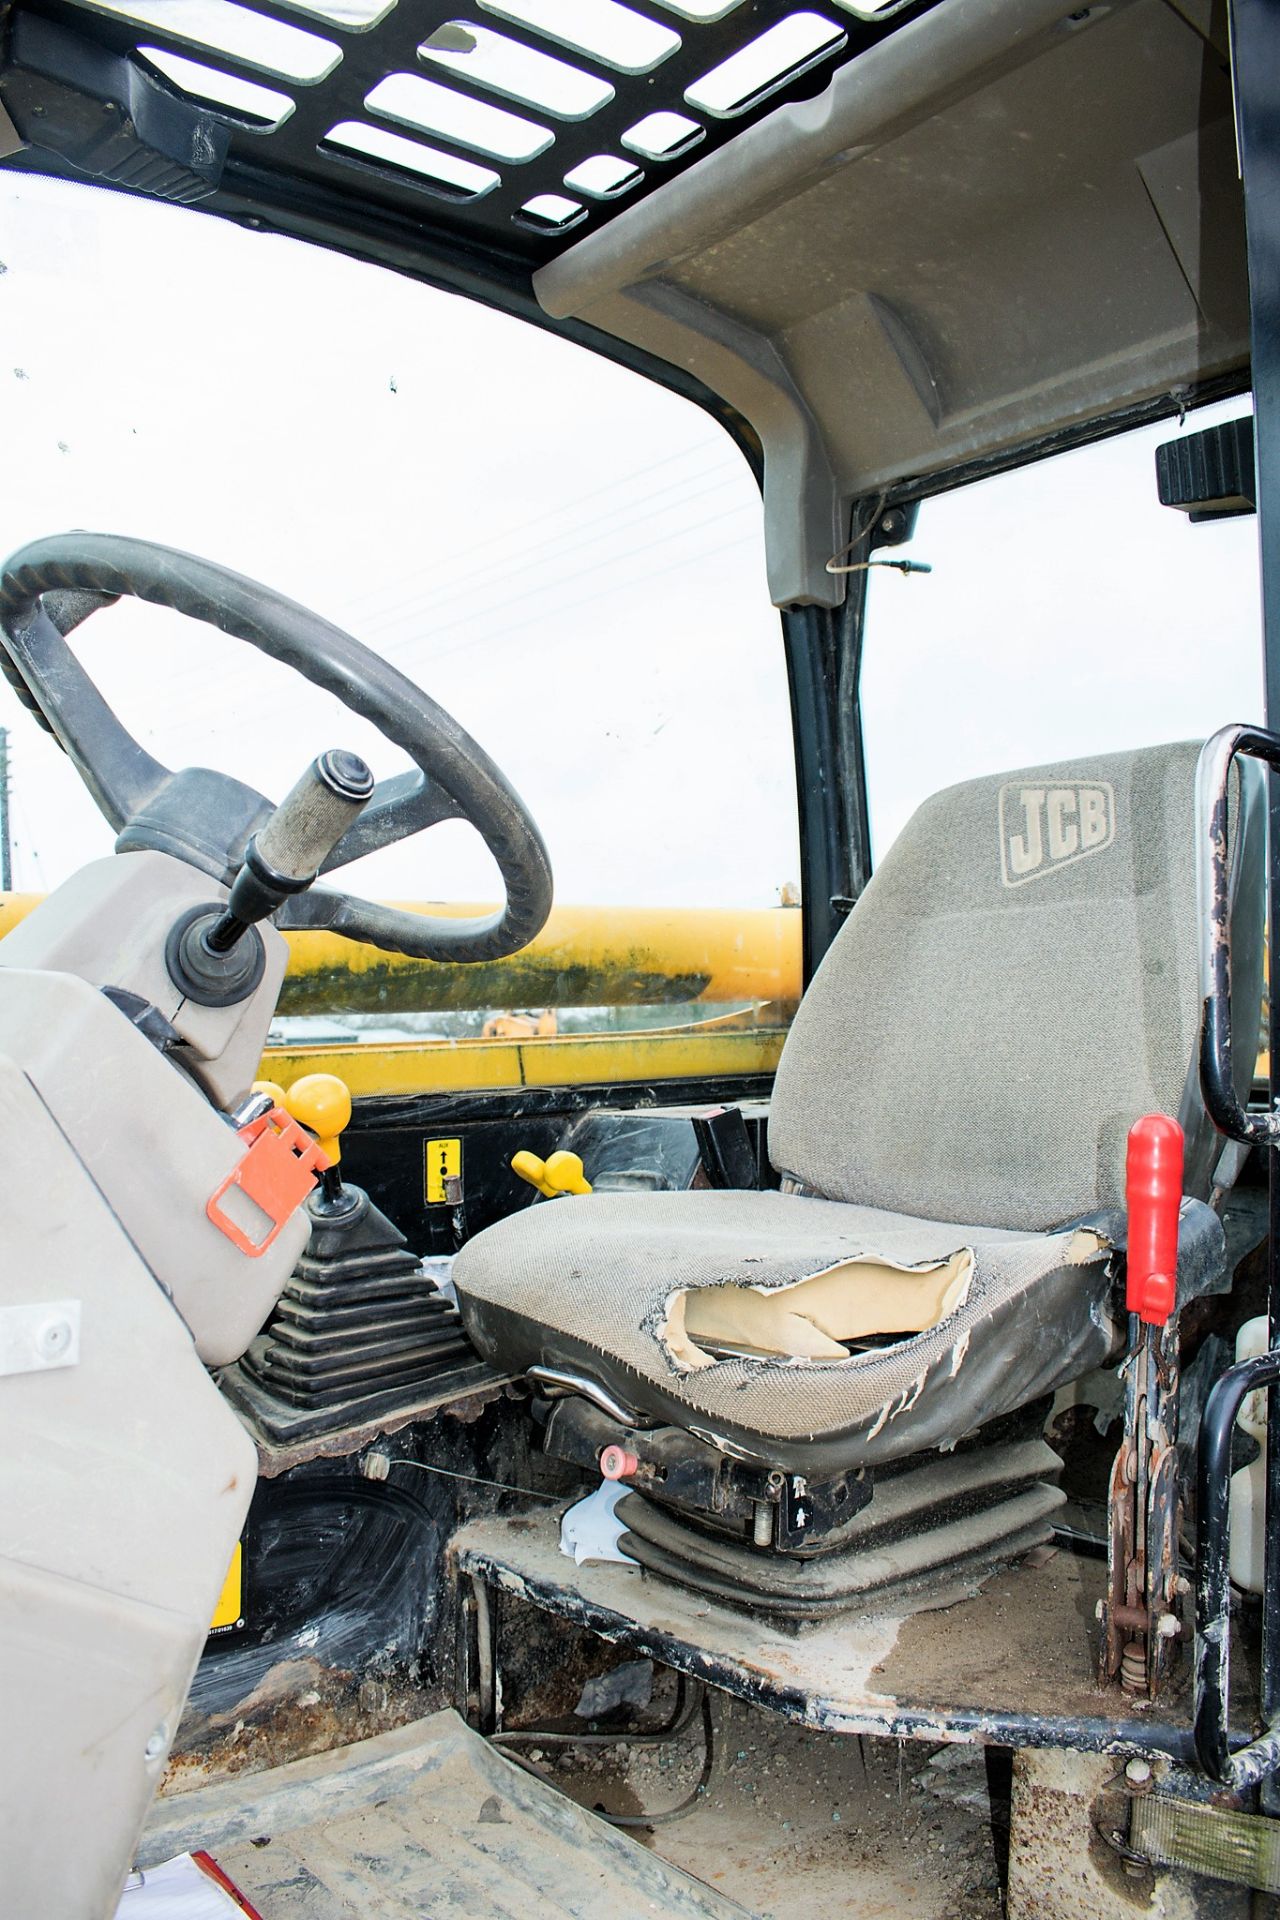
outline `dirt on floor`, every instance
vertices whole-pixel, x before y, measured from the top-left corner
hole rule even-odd
[[[831,1735],[807,1730],[717,1693],[710,1696],[713,1732],[712,1772],[691,1808],[676,1819],[628,1829],[658,1853],[737,1901],[760,1920],[836,1920],[1001,1920],[1001,1873],[1008,1834],[1008,1773],[995,1753],[990,1771],[983,1748]],[[561,1745],[532,1737],[506,1746],[587,1807],[634,1817],[674,1807],[696,1791],[706,1747],[698,1715],[671,1744]]]

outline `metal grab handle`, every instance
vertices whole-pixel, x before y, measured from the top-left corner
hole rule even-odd
[[[1236,1420],[1247,1393],[1280,1382],[1280,1351],[1273,1350],[1230,1367],[1218,1378],[1206,1402],[1199,1436],[1198,1463],[1194,1741],[1201,1765],[1211,1778],[1239,1791],[1257,1784],[1280,1767],[1280,1724],[1232,1754],[1229,1731],[1230,1592],[1229,1565],[1229,1509],[1231,1444]]]
[[[1197,832],[1197,889],[1200,936],[1199,967],[1202,1013],[1199,1060],[1200,1081],[1205,1106],[1216,1127],[1227,1136],[1245,1143],[1280,1144],[1280,1114],[1250,1114],[1240,1103],[1233,1077],[1231,1018],[1230,864],[1228,838],[1228,789],[1231,766],[1239,754],[1259,759],[1280,773],[1280,735],[1255,727],[1235,725],[1222,728],[1205,742],[1197,766],[1195,804]]]

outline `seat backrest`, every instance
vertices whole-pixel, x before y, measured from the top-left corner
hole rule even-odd
[[[1199,1030],[1194,790],[1199,743],[1181,743],[979,779],[939,792],[919,808],[883,861],[821,964],[798,1011],[777,1072],[769,1135],[773,1165],[818,1194],[936,1220],[1021,1229],[1043,1229],[1101,1208],[1122,1205],[1126,1134],[1134,1119],[1151,1110],[1183,1117],[1189,1139],[1187,1190],[1203,1197],[1219,1148],[1189,1077]],[[1258,1038],[1265,877],[1264,826],[1257,766],[1240,761],[1235,814],[1233,923],[1249,928],[1232,990],[1237,1059],[1246,1085]]]

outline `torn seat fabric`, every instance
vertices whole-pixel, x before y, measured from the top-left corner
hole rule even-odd
[[[1199,1099],[1195,789],[1197,743],[1180,743],[969,781],[925,801],[889,851],[816,972],[790,1032],[776,1076],[768,1146],[784,1192],[602,1193],[539,1204],[484,1231],[459,1252],[453,1270],[465,1323],[481,1350],[503,1368],[574,1367],[651,1425],[670,1424],[788,1470],[840,1470],[952,1445],[980,1426],[1091,1370],[1117,1346],[1103,1243],[1122,1205],[1126,1132],[1144,1112],[1178,1115],[1187,1133],[1185,1193],[1205,1200],[1222,1149]],[[1241,762],[1233,802],[1233,1020],[1245,1093],[1258,1030],[1265,867],[1263,780]],[[850,1311],[846,1289],[884,1285],[879,1336],[858,1342],[876,1319]],[[769,1294],[764,1306],[724,1294],[729,1287]],[[1098,1215],[1096,1235],[1071,1226]]]
[[[538,1365],[579,1368],[650,1422],[668,1422],[795,1470],[817,1472],[825,1460],[881,1462],[949,1441],[1095,1367],[1113,1350],[1117,1336],[1106,1310],[1105,1242],[1088,1228],[1042,1235],[957,1226],[789,1193],[692,1191],[666,1194],[602,1194],[530,1208],[485,1231],[458,1254],[454,1269],[476,1339],[515,1371]],[[684,1293],[731,1284],[772,1291],[866,1255],[909,1266],[946,1260],[963,1248],[972,1252],[972,1274],[963,1302],[931,1329],[835,1360],[729,1357],[690,1368],[674,1351],[668,1328],[673,1300]]]

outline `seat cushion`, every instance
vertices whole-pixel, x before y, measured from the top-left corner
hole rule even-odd
[[[1035,1234],[928,1221],[855,1205],[781,1192],[690,1191],[665,1194],[599,1194],[536,1204],[488,1229],[461,1249],[453,1269],[464,1319],[479,1348],[508,1370],[563,1366],[588,1375],[652,1424],[671,1423],[792,1470],[881,1462],[942,1445],[1089,1370],[1107,1357],[1118,1337],[1107,1312],[1106,1241],[1087,1227]],[[924,1330],[838,1359],[712,1357],[683,1335],[687,1292],[730,1283],[770,1294],[847,1263],[879,1258],[906,1270],[934,1266],[968,1252],[949,1269],[942,1320]],[[855,1264],[844,1278],[851,1288],[875,1282]]]

